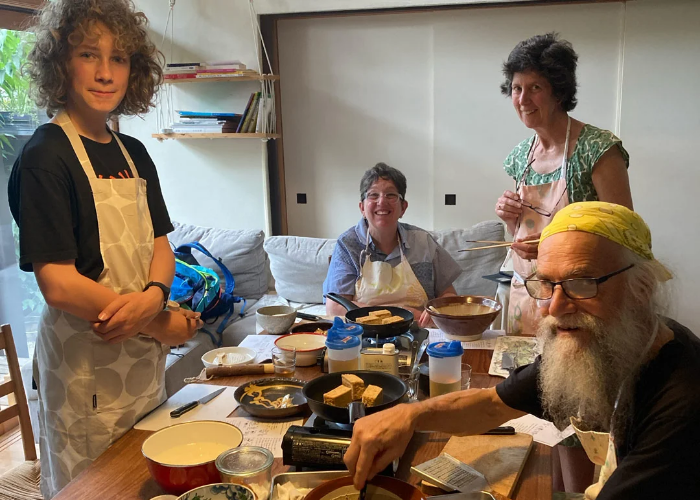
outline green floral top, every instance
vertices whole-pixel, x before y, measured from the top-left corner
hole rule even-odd
[[[586,124],[581,131],[574,150],[569,159],[567,177],[568,198],[570,203],[585,201],[599,201],[592,180],[592,172],[594,167],[606,151],[616,144],[619,149],[628,168],[629,166],[629,155],[622,145],[622,141],[611,132]],[[504,169],[517,183],[527,165],[527,157],[535,136],[522,141],[509,155],[504,162]],[[531,167],[526,177],[526,185],[537,185],[549,183],[561,179],[561,166],[554,171],[547,174],[538,174]]]

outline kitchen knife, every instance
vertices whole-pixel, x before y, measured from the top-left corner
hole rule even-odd
[[[205,404],[215,398],[223,392],[227,387],[223,387],[209,394],[198,400],[193,401],[177,408],[169,413],[172,418],[178,418],[187,412],[195,408],[200,404]]]
[[[514,427],[510,426],[506,426],[504,427],[497,427],[486,432],[481,435],[514,435],[515,431]]]

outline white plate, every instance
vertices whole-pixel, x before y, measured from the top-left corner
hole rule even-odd
[[[205,367],[228,366],[239,365],[252,363],[256,356],[256,352],[250,348],[242,347],[224,347],[212,350],[204,354],[201,359]],[[217,356],[222,355],[224,363],[217,363]]]

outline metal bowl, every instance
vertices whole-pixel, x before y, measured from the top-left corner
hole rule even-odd
[[[429,301],[426,306],[428,312],[436,326],[445,333],[446,337],[451,340],[472,341],[481,339],[481,335],[492,323],[503,307],[493,299],[487,297],[466,295],[464,296],[454,296],[437,298]]]

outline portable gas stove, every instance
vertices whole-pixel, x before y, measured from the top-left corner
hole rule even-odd
[[[410,330],[398,336],[386,338],[382,338],[362,337],[362,348],[380,348],[387,344],[394,344],[399,354],[399,366],[411,366],[413,358],[416,348],[416,341],[418,346],[424,339],[428,337],[429,333],[427,329],[419,328],[413,331]]]

